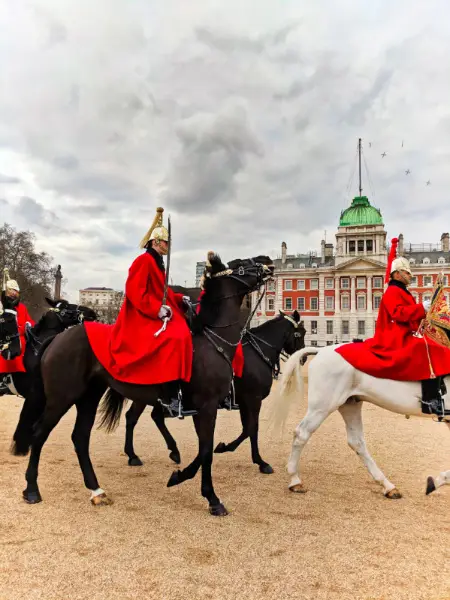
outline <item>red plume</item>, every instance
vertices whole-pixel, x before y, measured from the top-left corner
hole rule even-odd
[[[391,246],[389,254],[387,263],[385,279],[385,283],[387,284],[389,283],[392,264],[395,259],[397,256],[397,254],[398,238],[392,238],[391,242]]]

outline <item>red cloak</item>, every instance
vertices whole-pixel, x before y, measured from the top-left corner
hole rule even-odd
[[[25,351],[26,344],[25,331],[25,326],[27,322],[30,322],[33,327],[35,323],[30,316],[26,307],[23,303],[19,303],[16,308],[17,314],[18,330],[20,338],[21,350],[21,355],[11,360],[6,360],[0,356],[0,373],[6,373],[25,372],[25,368],[23,364],[23,358]]]
[[[177,380],[190,381],[193,353],[192,337],[184,316],[183,309],[182,294],[174,293],[169,287],[166,304],[172,308],[173,313],[165,331],[154,337],[164,322],[157,317],[163,300],[165,276],[150,253],[146,252],[136,258],[130,268],[125,288],[125,299],[115,324],[107,325],[94,322],[85,322],[84,326],[92,349],[96,357],[103,366],[115,379],[129,383],[149,385]]]
[[[375,336],[361,343],[353,343],[340,346],[336,351],[355,368],[374,377],[403,381],[417,381],[429,379],[431,374],[427,350],[427,345],[432,366],[435,376],[441,376],[450,373],[450,350],[428,338],[418,337],[413,335],[419,327],[421,321],[425,316],[425,310],[422,304],[417,304],[413,297],[404,286],[399,285],[395,282],[391,282],[381,300],[376,327]]]
[[[242,378],[243,372],[245,362],[243,349],[242,342],[239,342],[234,357],[232,361],[232,366],[235,378],[236,377]],[[200,303],[201,299],[206,292],[202,289],[198,298],[198,302],[196,310],[197,314],[199,313],[200,309]]]

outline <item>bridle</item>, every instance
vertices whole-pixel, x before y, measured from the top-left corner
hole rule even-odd
[[[65,317],[71,320],[74,325],[83,323],[84,319],[84,315],[77,304],[74,308],[69,308],[67,305],[60,309],[61,303],[60,301],[56,306],[51,308],[47,311],[55,314],[63,328],[63,330],[71,326],[65,322]],[[29,342],[33,353],[37,356],[42,346],[48,338],[42,340],[33,332],[33,328],[27,322],[26,331],[27,342]]]
[[[259,291],[271,273],[268,266],[250,259],[247,266],[241,265],[234,269],[226,269],[220,272],[212,274],[206,272],[206,278],[211,278],[226,277],[237,281],[252,291],[258,287]],[[254,313],[254,310],[247,320],[240,332],[239,338],[236,343],[230,342],[213,330],[216,329],[226,329],[239,323],[239,320],[225,324],[204,324],[202,332],[206,338],[216,350],[227,362],[232,370],[232,361],[225,351],[224,346],[225,345],[231,348],[237,348],[247,330],[247,327]],[[242,293],[229,294],[231,295],[220,296],[215,299],[217,301],[231,298],[242,295]],[[254,275],[256,279],[256,283],[250,284],[244,277]]]

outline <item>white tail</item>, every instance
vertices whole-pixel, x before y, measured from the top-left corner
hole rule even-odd
[[[273,394],[273,398],[270,403],[270,410],[268,419],[269,423],[269,428],[276,432],[282,432],[285,426],[289,411],[294,398],[298,398],[303,399],[303,389],[304,385],[301,369],[303,363],[302,359],[310,354],[318,354],[319,348],[315,347],[308,347],[300,350],[294,353],[283,366],[283,372],[281,380],[277,390]]]

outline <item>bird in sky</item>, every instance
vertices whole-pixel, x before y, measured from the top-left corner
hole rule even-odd
[[[410,174],[410,170],[408,168],[405,172],[406,175],[409,175]]]
[[[369,141],[369,147],[373,146],[372,145],[371,141],[370,143]]]
[[[432,183],[431,182],[429,179],[426,183],[427,187],[428,186]]]
[[[386,152],[383,152],[381,155],[382,159],[383,158],[386,156]]]

